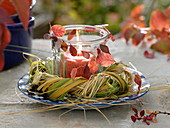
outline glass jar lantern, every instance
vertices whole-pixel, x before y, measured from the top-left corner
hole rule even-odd
[[[102,27],[86,25],[66,25],[68,26],[64,26],[66,33],[63,37],[58,37],[58,40],[56,41],[53,40],[52,42],[53,60],[54,74],[58,75],[58,76],[66,78],[70,78],[73,73],[76,72],[76,77],[80,77],[81,76],[87,78],[89,78],[92,73],[84,73],[86,67],[93,59],[94,61],[97,54],[97,48],[99,48],[100,44],[104,44],[108,41],[110,33],[105,29]],[[64,46],[68,46],[67,50],[63,51],[60,46],[64,43],[63,47]],[[75,55],[71,55],[70,50],[75,50],[76,48],[76,52]],[[103,68],[99,67],[97,72],[100,72]],[[81,53],[85,53],[89,57],[86,57]]]

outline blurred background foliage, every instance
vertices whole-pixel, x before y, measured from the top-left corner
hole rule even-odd
[[[121,25],[124,20],[130,16],[130,13],[133,8],[138,5],[143,4],[145,5],[145,9],[144,14],[146,23],[150,22],[149,21],[149,17],[152,11],[156,8],[161,10],[167,8],[170,4],[170,0],[37,0],[36,6],[35,6],[33,10],[33,14],[36,18],[36,22],[34,30],[34,38],[42,38],[44,34],[48,32],[49,28],[48,22],[51,22],[51,24],[59,24],[61,25],[78,24],[96,25],[103,24],[109,24],[108,28],[111,32],[112,34],[116,34],[120,32],[121,28]]]

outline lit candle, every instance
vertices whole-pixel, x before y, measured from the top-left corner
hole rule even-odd
[[[71,76],[71,72],[73,68],[77,68],[77,69],[76,77],[83,76],[81,77],[89,78],[91,74],[92,73],[86,74],[84,74],[85,67],[91,59],[93,59],[94,56],[91,54],[90,53],[90,58],[88,59],[83,56],[81,55],[83,54],[79,54],[76,56],[72,56],[68,50],[66,53],[65,51],[63,58],[64,62],[65,63],[61,64],[65,66],[63,69],[63,66],[61,68],[61,76],[66,76],[64,77],[70,78]],[[63,72],[64,68],[66,70]],[[62,74],[66,73],[65,74],[65,75]]]

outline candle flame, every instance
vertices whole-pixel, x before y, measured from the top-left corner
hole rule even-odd
[[[83,42],[79,42],[80,40],[80,36],[79,31],[80,30],[76,29],[76,39],[78,46],[78,55],[81,55],[82,45],[81,43]]]

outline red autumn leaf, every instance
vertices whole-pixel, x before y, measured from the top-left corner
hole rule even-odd
[[[145,111],[143,109],[140,113],[140,115],[141,117],[145,115]]]
[[[54,34],[55,35],[59,37],[62,37],[66,32],[65,28],[63,26],[59,25],[53,25],[51,28],[51,30]]]
[[[85,31],[88,32],[96,32],[96,29],[92,27],[85,27]]]
[[[100,48],[102,52],[109,53],[110,55],[109,49],[106,45],[100,44]]]
[[[152,49],[156,51],[161,52],[163,54],[170,54],[170,39],[168,38],[164,38],[166,39],[159,40],[154,44],[151,46],[151,50]]]
[[[0,72],[3,70],[4,66],[4,53],[0,51]]]
[[[78,30],[74,29],[69,33],[68,38],[68,40],[70,40],[76,35],[76,31]]]
[[[148,51],[144,51],[144,55],[146,58],[150,58],[151,59],[155,57],[155,52],[154,51],[149,53]]]
[[[73,80],[76,76],[77,72],[77,68],[73,68],[71,71],[70,75]]]
[[[131,116],[131,120],[135,123],[136,121],[136,117],[135,116]]]
[[[134,46],[140,45],[138,44],[144,39],[145,35],[139,31],[138,30],[132,38],[132,42]]]
[[[115,40],[114,36],[111,34],[109,34],[109,38],[114,42]]]
[[[97,62],[92,59],[88,64],[89,69],[90,67],[90,72],[93,73],[97,72],[98,68],[98,64],[96,63]]]
[[[113,56],[107,53],[101,52],[103,53],[98,54],[97,59],[96,57],[96,62],[101,65],[105,67],[107,67],[111,65],[112,63],[113,65],[114,59],[115,58],[111,57]]]
[[[70,44],[70,48],[69,49],[70,53],[72,56],[76,56],[77,54],[77,49],[73,46]]]
[[[168,28],[166,29],[170,28],[170,20],[168,20],[168,19],[164,13],[159,10],[157,10],[153,11],[153,13],[151,14],[150,23],[150,28],[153,30],[158,29],[156,30],[162,31],[163,28]]]
[[[136,108],[132,108],[132,109],[135,113],[138,117],[138,110]]]
[[[27,30],[28,26],[28,23],[30,15],[30,5],[29,1],[25,0],[11,0],[11,1],[15,8],[18,14],[20,19],[23,24],[24,29]]]
[[[17,13],[17,12],[11,1],[12,0],[0,0],[0,7],[2,7],[6,10],[7,10],[9,15],[13,15]],[[27,0],[29,3],[29,7],[32,3],[32,0]],[[22,0],[20,0],[20,1],[21,1]],[[1,13],[0,12],[0,14],[1,14]]]
[[[58,41],[58,38],[55,36],[51,36],[53,37],[49,37],[55,41]]]
[[[90,53],[87,51],[81,51],[82,55],[87,59],[91,58],[90,57]]]
[[[11,40],[11,36],[10,32],[7,27],[3,24],[0,23],[0,52],[2,52],[5,47],[6,49],[6,47],[10,41]]]
[[[144,5],[139,5],[137,6],[132,10],[131,15],[132,18],[137,18],[138,19],[141,15],[144,9]]]
[[[135,78],[134,79],[135,83],[139,85],[140,87],[142,83],[140,75],[136,74],[135,73]]]
[[[135,77],[134,80],[137,85],[138,83],[138,89],[137,94],[139,94],[142,83],[142,81],[140,75],[136,74],[135,73]]]
[[[156,29],[151,31],[153,35],[154,34],[158,39],[163,39],[168,37],[170,34],[170,33],[167,29],[163,28],[162,31],[156,30]]]
[[[14,23],[11,17],[4,8],[0,7],[0,23],[7,24],[9,23],[10,24]]]
[[[86,65],[84,69],[84,74],[89,74],[90,73],[90,69],[88,65]]]
[[[97,54],[100,54],[101,52],[101,51],[98,47],[97,49]]]
[[[61,45],[61,49],[64,51],[67,51],[68,47],[69,46],[65,43],[67,42],[62,41]]]
[[[126,41],[127,43],[128,41],[128,40],[134,36],[135,32],[135,30],[131,28],[127,28],[129,29],[126,29],[124,33],[124,37]]]

